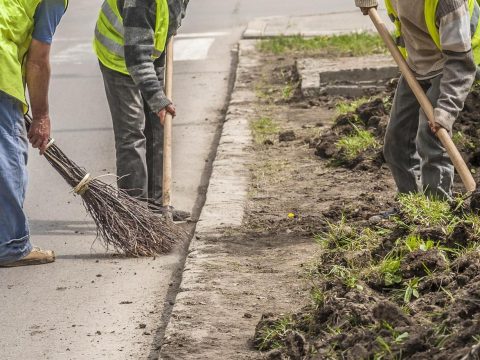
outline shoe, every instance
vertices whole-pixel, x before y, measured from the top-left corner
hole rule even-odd
[[[54,251],[50,250],[43,250],[35,246],[30,253],[24,257],[14,262],[0,265],[0,267],[16,267],[20,266],[39,265],[44,264],[51,263],[55,261],[55,255]]]
[[[393,208],[388,210],[374,215],[369,218],[369,222],[374,223],[378,223],[382,221],[382,220],[386,220],[390,218],[391,217],[396,216],[400,214],[399,210],[397,208]]]
[[[171,214],[172,218],[172,220],[176,222],[185,221],[189,220],[192,214],[186,211],[176,209],[170,206],[171,207],[159,207],[151,208],[151,210],[155,213],[165,216],[169,214]]]

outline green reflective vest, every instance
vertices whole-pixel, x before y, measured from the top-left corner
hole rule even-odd
[[[476,64],[480,64],[480,25],[479,27],[480,9],[479,4],[480,0],[468,0],[471,23],[471,28],[476,30],[472,34],[472,48]],[[425,0],[425,6],[424,10],[425,16],[425,20],[429,33],[438,49],[442,50],[440,40],[439,30],[436,23],[436,13],[439,1],[440,0]],[[385,0],[385,4],[387,9],[388,14],[395,26],[394,36],[398,47],[405,58],[408,56],[402,34],[401,24],[397,13],[392,5],[391,0]]]
[[[102,6],[95,30],[94,50],[100,62],[106,67],[121,73],[129,75],[125,62],[124,51],[124,33],[123,20],[119,12],[117,5],[117,0],[105,0]],[[165,49],[169,24],[169,12],[167,0],[156,0],[156,22],[154,36],[154,54],[152,54],[153,59],[158,58]]]
[[[32,40],[32,36],[34,25],[34,15],[37,8],[42,0],[0,0],[0,90],[17,99],[27,106],[27,102],[25,96],[25,59]],[[65,9],[68,5],[68,0],[65,0]]]

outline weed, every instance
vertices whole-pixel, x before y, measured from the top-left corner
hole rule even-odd
[[[289,36],[277,37],[260,41],[257,46],[261,52],[275,54],[275,55],[299,52],[310,54],[317,54],[339,56],[359,56],[373,54],[381,54],[387,52],[381,39],[378,35],[365,32],[362,33],[354,33],[341,35],[327,36],[318,36],[309,38],[305,38],[301,36]]]
[[[277,124],[273,122],[273,120],[268,117],[263,117],[257,120],[256,120],[251,123],[251,127],[254,135],[255,143],[261,144],[270,137],[278,132],[279,128]]]
[[[406,248],[407,248],[409,252],[413,252],[418,250],[427,251],[436,247],[434,241],[430,240],[424,241],[419,235],[415,234],[411,234],[407,236],[408,237],[404,240],[404,244]]]
[[[358,283],[358,278],[353,274],[352,273],[351,269],[345,267],[340,265],[333,265],[328,275],[336,278],[340,280],[347,287],[352,289],[363,290],[363,286],[359,284]]]
[[[402,278],[400,270],[401,261],[401,257],[389,254],[376,266],[376,270],[382,278],[385,286],[390,286],[398,284],[402,282]]]
[[[358,237],[358,234],[356,230],[347,224],[346,219],[343,214],[341,220],[337,222],[328,222],[328,230],[314,236],[315,241],[326,248],[331,248],[352,249],[354,243]]]
[[[375,138],[373,134],[368,131],[359,128],[354,125],[355,132],[351,135],[348,135],[338,140],[336,144],[337,148],[343,151],[345,157],[349,160],[355,159],[359,155],[367,150],[372,149],[378,148],[380,145]]]
[[[456,147],[463,147],[468,150],[474,150],[476,149],[476,145],[463,134],[463,132],[459,131],[455,133],[454,133],[452,137],[453,142],[458,146]]]
[[[403,299],[404,303],[410,303],[412,299],[412,297],[419,298],[420,296],[418,289],[420,279],[416,278],[412,278],[407,282],[405,284],[404,296]]]
[[[298,86],[299,85],[298,83],[292,84],[293,83],[289,83],[285,85],[282,90],[282,99],[285,100],[289,100],[292,96],[295,90]]]
[[[398,200],[402,213],[406,219],[406,222],[420,225],[427,228],[432,227],[441,227],[447,235],[450,231],[451,232],[460,219],[452,214],[449,202],[428,197],[422,193],[411,193],[409,194],[403,194],[398,196]]]
[[[364,97],[353,100],[345,100],[337,102],[335,106],[336,110],[336,114],[339,116],[348,114],[349,113],[355,112],[358,107],[370,101],[370,99],[365,97]]]
[[[315,287],[311,290],[310,294],[313,304],[314,308],[317,310],[325,305],[325,295],[319,288]]]
[[[289,315],[278,320],[272,325],[270,327],[266,327],[261,330],[257,339],[259,343],[258,348],[260,351],[264,351],[272,349],[281,348],[283,345],[283,341],[288,331],[292,329],[294,324],[292,319]]]

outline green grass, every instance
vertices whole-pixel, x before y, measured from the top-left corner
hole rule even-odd
[[[253,132],[255,143],[262,144],[266,140],[278,133],[279,127],[271,118],[267,117],[263,117],[257,120],[256,120],[251,123],[251,127]]]
[[[373,134],[368,131],[360,129],[355,126],[355,130],[354,134],[346,136],[338,140],[336,144],[337,148],[343,151],[346,159],[350,160],[354,159],[366,150],[378,148],[380,145],[375,138]]]
[[[474,150],[476,149],[476,145],[463,134],[463,132],[459,131],[460,132],[455,132],[452,137],[453,142],[454,142],[457,147],[463,147],[468,150]]]
[[[261,351],[265,351],[269,350],[283,347],[283,341],[288,331],[294,328],[293,320],[290,316],[286,316],[276,321],[271,327],[265,327],[261,330],[259,334],[259,338],[255,339],[259,342],[258,349]]]
[[[344,100],[337,102],[335,106],[337,116],[344,115],[345,115],[349,113],[355,112],[357,108],[366,103],[370,101],[370,98],[369,98],[364,97],[353,100]]]
[[[450,205],[448,202],[429,197],[422,193],[415,193],[413,194],[403,194],[398,197],[398,201],[403,215],[408,223],[420,225],[427,228],[430,227],[440,227],[445,229],[460,220],[452,213]]]
[[[381,39],[378,35],[364,32],[362,33],[354,33],[342,35],[326,36],[318,36],[310,38],[306,38],[301,36],[286,36],[263,40],[258,43],[258,49],[262,52],[278,55],[299,52],[311,54],[327,54],[337,56],[360,56],[374,54],[382,54],[386,52],[385,47]]]
[[[401,262],[401,258],[393,255],[387,255],[373,270],[378,273],[382,278],[385,286],[390,286],[395,285],[401,283],[402,279],[400,270]]]

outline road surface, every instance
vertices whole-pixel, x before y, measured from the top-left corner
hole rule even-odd
[[[79,201],[64,182],[35,151],[30,151],[30,181],[26,204],[30,220],[33,243],[56,251],[58,260],[51,265],[0,270],[0,334],[0,359],[157,359],[158,349],[183,265],[184,251],[179,250],[171,254],[153,259],[131,259],[107,253],[95,240],[95,229]],[[203,199],[228,92],[234,57],[231,51],[249,20],[259,16],[312,14],[354,10],[353,0],[299,0],[294,2],[270,0],[192,0],[183,26],[176,42],[174,99],[179,113],[174,124],[173,204],[178,208],[191,210],[198,215]],[[72,158],[95,176],[115,172],[115,163],[112,127],[97,61],[91,50],[92,33],[101,1],[97,0],[72,0],[54,40],[52,59],[53,72],[50,97],[53,132],[59,146]]]

